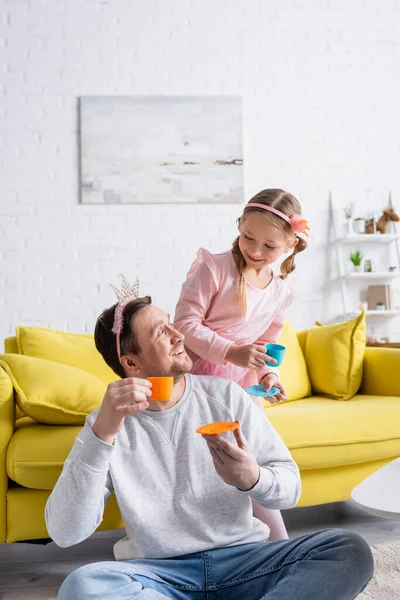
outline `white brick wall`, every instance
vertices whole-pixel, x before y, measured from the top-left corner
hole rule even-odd
[[[289,312],[296,327],[310,326],[315,318],[325,319],[341,311],[337,288],[327,288],[331,248],[328,242],[328,190],[342,203],[354,198],[365,211],[382,208],[391,189],[395,205],[400,209],[400,1],[367,0],[0,0],[0,166],[0,339],[11,334],[17,324],[29,324],[76,331],[91,331],[99,311],[114,302],[109,286],[119,272],[142,278],[142,291],[153,295],[154,301],[172,312],[185,274],[200,245],[217,252],[228,248],[235,233],[235,219],[241,211],[239,206],[85,206],[78,204],[77,131],[77,98],[81,95],[94,94],[242,94],[244,105],[245,198],[265,187],[283,187],[298,195],[313,229],[313,243],[299,259],[297,275],[293,279],[298,298]]]

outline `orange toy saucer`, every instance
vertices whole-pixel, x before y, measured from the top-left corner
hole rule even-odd
[[[231,431],[237,430],[240,425],[239,420],[234,422],[216,422],[199,427],[196,431],[197,433],[209,435],[217,435]]]

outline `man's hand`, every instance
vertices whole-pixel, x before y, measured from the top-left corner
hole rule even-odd
[[[241,430],[240,426],[234,433],[237,445],[231,443],[220,435],[203,435],[212,457],[215,469],[224,482],[243,491],[250,490],[259,481],[260,470],[258,465]]]
[[[266,392],[270,391],[272,387],[276,387],[279,389],[279,393],[275,396],[268,396],[267,401],[273,404],[283,401],[287,400],[287,395],[285,389],[279,380],[278,375],[272,372],[267,374],[261,379],[260,384],[264,386]]]
[[[113,444],[115,436],[122,428],[126,416],[136,414],[148,408],[147,398],[151,396],[151,384],[148,380],[135,378],[125,378],[109,384],[100,409],[92,429],[96,436],[109,444]]]
[[[267,356],[265,346],[253,344],[243,345],[232,344],[229,348],[226,354],[226,360],[240,367],[258,370],[264,366],[266,360],[276,363],[277,362],[274,358]]]

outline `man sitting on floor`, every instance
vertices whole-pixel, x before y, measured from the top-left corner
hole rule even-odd
[[[297,539],[269,542],[269,528],[253,516],[251,499],[267,508],[284,509],[295,506],[301,494],[299,471],[288,450],[266,417],[238,385],[225,379],[188,374],[192,365],[183,345],[184,336],[174,329],[166,312],[151,304],[151,298],[129,297],[103,312],[95,326],[95,342],[104,359],[122,379],[109,385],[100,408],[89,415],[66,461],[61,475],[47,503],[46,520],[49,534],[58,545],[64,547],[79,543],[89,537],[101,523],[105,504],[111,494],[115,493],[126,529],[126,537],[115,544],[116,561],[102,562],[81,567],[66,578],[59,592],[59,600],[120,599],[155,600],[170,599],[267,600],[348,600],[356,597],[373,575],[373,561],[369,546],[359,535],[343,530],[329,530],[302,536]],[[199,426],[215,421],[240,421],[240,427],[229,440],[219,435],[202,436],[195,432]],[[173,394],[167,402],[151,400],[151,385],[146,376],[174,376]]]

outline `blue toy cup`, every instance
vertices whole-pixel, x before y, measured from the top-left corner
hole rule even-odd
[[[284,346],[277,344],[266,344],[265,347],[268,355],[273,358],[277,360],[277,363],[274,363],[266,361],[264,362],[269,366],[276,367],[280,366],[283,361],[284,356],[286,349]]]

